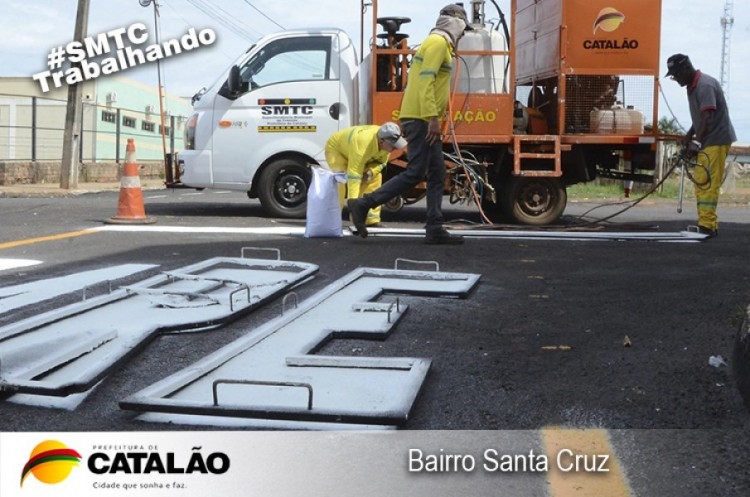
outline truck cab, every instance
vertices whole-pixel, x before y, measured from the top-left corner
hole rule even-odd
[[[310,180],[309,164],[323,162],[326,139],[335,132],[354,124],[358,102],[356,94],[358,65],[355,50],[348,36],[341,29],[327,29],[290,31],[262,38],[245,53],[209,88],[198,93],[194,98],[194,111],[185,125],[185,150],[179,153],[177,181],[183,186],[197,188],[215,188],[246,191],[250,198],[258,198],[266,212],[277,217],[304,217],[307,190]]]

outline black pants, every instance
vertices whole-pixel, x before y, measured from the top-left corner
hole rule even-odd
[[[426,198],[427,206],[427,216],[425,228],[428,233],[434,233],[442,230],[443,217],[441,208],[444,189],[446,170],[443,158],[442,144],[439,140],[431,145],[427,143],[426,138],[428,127],[428,122],[418,120],[405,120],[401,122],[402,131],[408,142],[407,158],[408,162],[407,168],[402,172],[389,180],[378,189],[362,198],[366,206],[372,208],[385,203],[392,199],[409,191],[426,178],[427,182]]]

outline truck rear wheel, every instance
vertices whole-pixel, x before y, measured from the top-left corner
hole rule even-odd
[[[404,207],[405,203],[404,199],[400,194],[387,202],[383,205],[383,209],[387,212],[392,213],[396,213],[400,211]]]
[[[271,216],[286,218],[304,218],[306,213],[306,203],[307,193],[311,180],[311,174],[309,168],[298,160],[290,159],[279,159],[268,165],[262,173],[258,186],[258,196],[263,207]]]
[[[528,225],[545,225],[550,224],[558,220],[566,207],[567,199],[566,191],[559,180],[550,178],[510,178],[501,201],[509,218],[518,223]]]

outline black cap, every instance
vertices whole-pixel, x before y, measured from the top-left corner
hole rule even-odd
[[[671,56],[667,59],[667,63],[668,71],[665,76],[673,76],[681,72],[683,69],[692,65],[690,60],[688,56],[683,54],[678,53]]]
[[[439,15],[449,16],[456,17],[460,19],[464,22],[466,26],[465,30],[470,31],[474,29],[469,22],[467,14],[464,8],[461,5],[453,3],[455,4],[449,4],[441,9]]]

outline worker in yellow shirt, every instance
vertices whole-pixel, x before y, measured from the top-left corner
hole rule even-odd
[[[404,148],[407,144],[398,125],[392,122],[387,122],[381,126],[375,125],[364,125],[351,127],[338,131],[329,138],[325,147],[325,155],[327,163],[333,172],[346,172],[346,185],[340,185],[339,197],[342,208],[346,199],[358,199],[361,195],[374,191],[382,185],[382,172],[386,165],[390,154],[394,150]],[[380,222],[380,205],[368,211],[366,225],[374,225]]]
[[[367,212],[407,192],[426,179],[426,207],[425,244],[463,244],[463,236],[450,234],[443,225],[442,202],[446,172],[440,122],[445,117],[450,97],[450,83],[455,50],[465,31],[473,30],[464,8],[458,4],[450,4],[442,8],[434,27],[415,53],[409,69],[408,78],[400,109],[400,123],[409,142],[407,158],[408,165],[401,173],[393,177],[380,188],[357,199],[349,199],[347,203],[352,221],[360,237],[365,238],[367,233],[366,223],[368,219]]]

